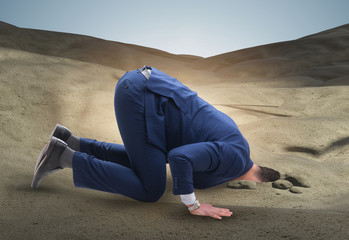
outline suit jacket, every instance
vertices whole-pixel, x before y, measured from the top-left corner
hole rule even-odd
[[[187,194],[193,192],[193,187],[202,189],[214,186],[241,176],[251,168],[253,163],[250,157],[249,145],[246,140],[242,135],[234,121],[230,117],[218,110],[198,96],[197,93],[191,90],[175,78],[169,76],[153,67],[151,67],[152,71],[147,83],[145,93],[145,110],[148,141],[162,151],[166,153],[177,147],[192,143],[207,142],[214,142],[220,157],[215,161],[219,161],[219,167],[213,172],[194,172],[190,177],[182,175],[185,171],[176,171],[178,176],[172,176],[174,180],[174,194]],[[180,184],[177,184],[177,178]]]

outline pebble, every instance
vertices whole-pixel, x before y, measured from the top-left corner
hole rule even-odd
[[[289,189],[293,187],[293,184],[290,182],[286,180],[278,180],[272,183],[272,187],[280,189]]]
[[[302,194],[303,193],[301,189],[300,191],[300,188],[296,187],[293,187],[288,190],[292,193],[298,194]]]
[[[305,188],[309,188],[311,187],[307,180],[303,177],[298,175],[299,174],[294,174],[290,173],[292,174],[286,174],[284,179],[290,182],[295,186],[303,187]]]
[[[245,180],[238,180],[234,181],[230,181],[227,185],[228,188],[241,189],[256,189],[256,182]]]

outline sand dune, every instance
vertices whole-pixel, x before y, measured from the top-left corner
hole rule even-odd
[[[154,49],[78,35],[19,28],[0,21],[0,190],[0,239],[56,239],[60,238],[75,239],[155,239],[190,239],[194,238],[225,239],[349,239],[349,24],[295,40],[250,48],[206,58],[183,55],[175,55]],[[299,174],[308,181],[312,188],[299,188],[303,193],[297,194],[275,188],[269,183],[258,184],[255,190],[227,189],[225,184],[206,190],[196,191],[199,200],[217,205],[229,207],[235,213],[232,218],[216,221],[212,219],[190,216],[183,207],[178,198],[172,195],[172,181],[169,173],[166,193],[158,203],[140,203],[121,196],[73,187],[71,171],[65,170],[47,177],[37,191],[29,189],[36,157],[45,143],[51,130],[56,123],[66,125],[78,136],[121,143],[114,116],[113,95],[116,82],[126,71],[135,69],[144,65],[151,65],[176,77],[197,92],[203,98],[234,119],[251,145],[251,154],[254,161],[261,165],[273,166],[284,174]]]
[[[329,80],[327,76],[340,75],[348,75],[348,59],[349,25],[346,25],[296,40],[266,45],[259,47],[250,48],[211,57],[207,59],[199,59],[190,65],[196,68],[205,68],[209,62],[211,68],[218,76],[226,79],[239,78],[249,81],[257,79],[259,80],[267,78],[298,76],[309,76],[319,80]],[[319,68],[327,67],[320,74]]]

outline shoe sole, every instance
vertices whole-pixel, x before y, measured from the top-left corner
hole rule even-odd
[[[59,143],[59,141],[50,139],[52,140],[48,143],[46,145],[39,156],[37,161],[31,186],[33,189],[37,189],[42,179],[50,173],[54,172],[61,169],[62,168],[58,168],[51,170],[42,170],[46,167],[47,160],[53,152],[56,147]]]
[[[36,164],[34,170],[34,176],[40,164],[44,158],[49,147],[51,140],[50,142],[46,144],[44,148],[42,150],[37,159]]]
[[[39,155],[38,160],[37,158],[36,164],[34,170],[34,175],[37,170],[37,169],[44,157],[44,154],[47,150],[49,143],[47,143],[45,147],[43,149]],[[67,130],[69,132],[71,132],[67,128],[59,124],[56,124],[55,128],[53,130],[50,135],[50,136],[49,140],[50,139],[51,141],[52,137],[58,137],[53,135],[55,134],[55,133],[58,128],[63,128]],[[65,142],[67,140],[61,140]]]

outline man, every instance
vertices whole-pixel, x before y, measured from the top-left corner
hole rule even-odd
[[[82,187],[120,194],[141,201],[156,201],[163,195],[166,185],[166,163],[170,164],[173,181],[173,193],[180,196],[182,201],[188,208],[191,214],[211,217],[220,219],[224,216],[231,216],[229,209],[217,208],[209,204],[200,204],[195,196],[194,188],[203,189],[236,179],[244,179],[258,182],[267,181],[273,181],[279,178],[280,174],[274,170],[258,166],[252,162],[248,143],[242,135],[234,121],[227,115],[219,111],[177,80],[154,68],[146,67],[126,73],[116,84],[114,103],[117,122],[124,145],[100,142],[94,140],[76,137],[65,127],[57,125],[51,135],[51,140],[42,151],[36,164],[32,187],[36,189],[43,178],[51,172],[64,168],[72,168],[75,187]]]

